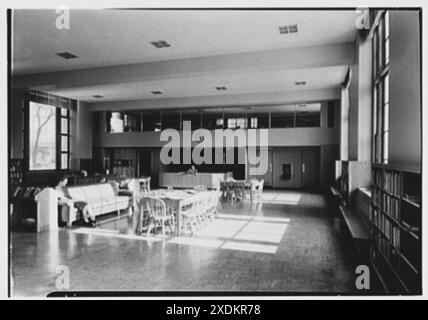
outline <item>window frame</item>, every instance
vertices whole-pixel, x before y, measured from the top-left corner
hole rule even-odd
[[[23,114],[24,124],[23,128],[24,146],[24,163],[26,171],[31,172],[40,172],[69,171],[71,168],[70,164],[71,156],[71,136],[70,132],[71,114],[71,102],[68,98],[65,106],[61,105],[62,97],[52,97],[48,95],[47,101],[38,98],[38,93],[30,93],[28,99],[26,99],[23,105]],[[42,104],[55,107],[55,120],[56,124],[55,141],[55,169],[30,169],[30,117],[30,113],[31,103]],[[66,119],[67,123],[67,133],[62,133],[62,119]],[[67,149],[65,152],[62,148],[62,138],[63,136],[67,137]],[[67,154],[67,164],[66,168],[62,168],[62,155]],[[66,110],[66,115],[62,115],[62,110]],[[55,103],[56,100],[59,103]]]
[[[382,12],[378,23],[374,28],[373,32],[372,45],[373,50],[372,55],[373,60],[372,67],[373,74],[372,79],[372,160],[375,163],[382,163],[387,164],[389,160],[389,108],[390,104],[389,97],[389,78],[390,52],[389,48],[390,42],[389,13],[387,11]]]

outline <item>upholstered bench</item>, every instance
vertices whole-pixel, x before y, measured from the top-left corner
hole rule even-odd
[[[127,195],[120,195],[118,188],[114,182],[108,182],[110,183],[105,183],[89,185],[66,187],[64,191],[66,196],[71,199],[69,201],[60,203],[64,206],[68,207],[67,210],[62,210],[61,218],[70,228],[74,221],[78,220],[77,212],[74,206],[74,201],[86,201],[91,207],[93,216],[97,216],[113,212],[120,214],[120,211],[125,209],[132,210],[133,198]]]

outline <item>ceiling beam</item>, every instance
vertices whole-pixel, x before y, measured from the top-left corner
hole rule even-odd
[[[230,54],[193,58],[113,66],[81,69],[69,71],[63,71],[14,76],[12,86],[16,88],[23,88],[43,90],[47,91],[56,89],[81,87],[133,82],[149,81],[167,79],[176,79],[199,76],[222,74],[220,75],[260,71],[299,69],[303,69],[352,64],[354,59],[354,42],[316,46],[289,48],[234,54]]]
[[[141,100],[119,101],[92,103],[88,104],[92,111],[150,110],[157,109],[179,108],[210,107],[216,107],[260,105],[272,105],[296,103],[306,103],[327,100],[340,99],[340,88],[327,88],[329,89],[289,91],[261,93],[239,94],[232,94],[179,98],[149,99]]]

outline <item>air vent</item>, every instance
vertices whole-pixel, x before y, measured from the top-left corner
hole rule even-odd
[[[57,54],[57,55],[67,60],[69,59],[73,59],[78,58],[77,56],[69,52],[60,52],[58,53]]]
[[[296,81],[295,84],[297,86],[302,85],[306,85],[306,81]]]
[[[280,26],[279,29],[280,34],[287,34],[289,33],[288,28],[288,26]]]
[[[294,25],[290,25],[280,26],[279,29],[280,34],[297,33],[298,29],[297,24],[292,24]]]
[[[293,24],[295,25],[289,25],[288,28],[289,33],[297,33],[298,30],[297,25],[298,24]]]
[[[157,95],[161,95],[162,93],[163,92],[158,90],[156,91],[152,91],[152,94]]]
[[[308,106],[305,104],[298,104],[300,105],[298,106],[302,108]]]
[[[168,42],[163,40],[158,40],[160,41],[151,41],[151,44],[157,48],[166,48],[171,46]]]
[[[92,95],[93,98],[100,99],[104,97],[101,95]]]
[[[226,90],[228,89],[224,86],[219,86],[215,88],[217,89],[215,90],[222,91]]]

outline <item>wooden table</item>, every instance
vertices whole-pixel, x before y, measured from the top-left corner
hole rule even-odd
[[[171,190],[159,189],[150,191],[147,195],[152,197],[156,197],[164,200],[167,207],[169,206],[176,215],[175,236],[181,236],[181,216],[182,208],[191,205],[193,205],[203,197],[216,191],[194,191],[193,189],[181,190]]]
[[[203,185],[210,189],[216,189],[220,186],[220,182],[232,177],[233,176],[231,172],[225,173],[198,173],[194,174],[180,173],[167,172],[163,172],[159,174],[159,185],[165,188],[169,186],[176,188],[188,189],[198,185]]]

